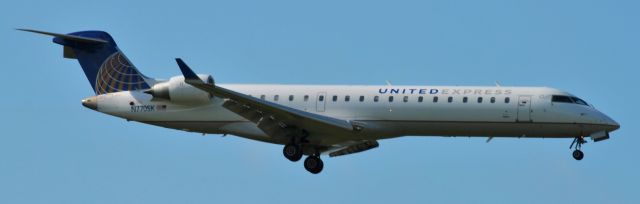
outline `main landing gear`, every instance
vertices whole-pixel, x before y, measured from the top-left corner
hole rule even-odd
[[[571,144],[570,149],[574,148],[574,144],[575,145],[575,149],[572,154],[573,158],[577,160],[581,160],[584,158],[584,154],[581,150],[581,145],[587,143],[583,136],[579,136],[581,137],[576,137]]]
[[[293,162],[299,161],[302,157],[303,154],[301,145],[295,144],[288,144],[284,146],[283,151],[284,156],[288,159]]]
[[[311,155],[307,157],[304,162],[304,166],[306,170],[313,174],[317,174],[321,172],[323,168],[323,162],[320,158],[319,155]]]
[[[306,170],[314,174],[317,174],[321,172],[323,168],[323,161],[320,159],[319,152],[316,153],[307,157],[304,162],[304,166]],[[301,145],[297,144],[288,144],[284,146],[283,151],[284,156],[288,159],[293,162],[299,161],[302,158],[303,154],[303,149]]]

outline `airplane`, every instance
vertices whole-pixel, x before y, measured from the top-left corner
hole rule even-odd
[[[81,100],[82,105],[95,111],[132,121],[195,133],[233,135],[253,140],[282,145],[284,157],[293,162],[299,161],[305,154],[304,168],[312,174],[319,174],[325,167],[320,155],[334,157],[363,152],[380,146],[378,140],[407,136],[486,137],[488,142],[495,137],[524,138],[574,138],[570,146],[574,160],[583,160],[584,154],[581,149],[588,136],[595,142],[609,139],[609,133],[620,128],[618,123],[583,100],[567,92],[547,87],[467,86],[440,86],[418,85],[405,86],[385,85],[313,85],[218,84],[210,74],[196,74],[180,57],[175,60],[182,74],[165,80],[151,78],[142,74],[123,53],[109,34],[103,31],[83,31],[63,34],[27,29],[18,30],[52,36],[54,43],[62,45],[64,58],[77,59],[93,89],[95,95]]]

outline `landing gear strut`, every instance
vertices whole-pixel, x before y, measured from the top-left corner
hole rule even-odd
[[[581,137],[576,137],[573,141],[570,147],[571,150],[574,146],[575,144],[575,149],[572,154],[573,158],[577,160],[581,160],[584,158],[584,154],[581,150],[581,145],[587,143],[583,136],[579,136]]]

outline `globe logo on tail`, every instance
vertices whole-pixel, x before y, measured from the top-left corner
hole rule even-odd
[[[116,52],[105,60],[99,69],[96,79],[96,83],[95,90],[97,95],[102,94],[122,91],[133,90],[148,89],[149,87],[144,78],[145,78],[130,62],[120,51]]]

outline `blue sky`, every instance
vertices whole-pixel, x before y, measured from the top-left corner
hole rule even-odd
[[[0,6],[0,54],[4,62],[0,82],[3,88],[0,145],[0,203],[280,203],[287,202],[328,203],[364,202],[371,203],[637,203],[640,164],[638,158],[637,90],[640,47],[639,1],[507,1],[238,1],[168,2],[146,1],[62,1],[9,1]],[[62,48],[52,43],[50,38],[12,30],[23,27],[63,33],[84,30],[106,30],[114,37],[123,51],[145,75],[166,78],[180,74],[173,58],[182,56],[196,71],[213,74],[219,83],[354,84],[384,84],[385,79],[399,85],[493,85],[495,81],[514,86],[551,86],[576,94],[617,120],[622,126],[608,141],[585,144],[585,160],[578,162],[573,160],[568,149],[571,139],[495,139],[488,143],[481,138],[406,137],[381,141],[380,148],[359,154],[325,160],[325,170],[319,175],[311,175],[298,163],[292,163],[282,157],[280,146],[229,136],[193,134],[130,122],[86,109],[79,104],[82,98],[93,94],[76,60],[62,59]]]

